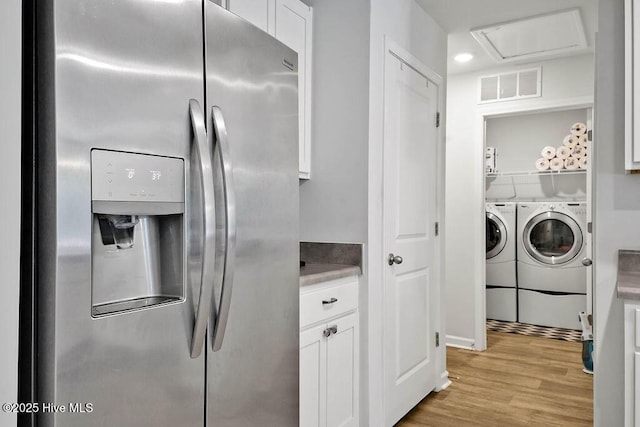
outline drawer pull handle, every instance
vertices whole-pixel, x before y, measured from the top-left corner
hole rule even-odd
[[[337,298],[333,297],[328,300],[323,300],[322,303],[324,305],[332,304],[337,302],[338,300]]]
[[[323,335],[324,337],[328,337],[332,335],[332,334],[336,334],[338,330],[337,329],[337,325],[329,327],[323,331]]]

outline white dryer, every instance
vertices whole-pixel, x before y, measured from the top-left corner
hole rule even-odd
[[[579,329],[578,312],[586,310],[586,269],[582,263],[586,249],[586,203],[573,203],[540,202],[536,203],[519,203],[517,207],[518,239],[517,250],[518,306],[519,322],[574,329]]]
[[[490,319],[509,321],[517,321],[516,284],[516,203],[486,203],[486,317]]]

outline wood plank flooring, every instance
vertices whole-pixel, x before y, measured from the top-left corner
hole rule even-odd
[[[401,427],[432,426],[436,427],[459,426],[587,426],[593,425],[592,376],[582,372],[581,344],[551,339],[487,331],[488,351],[478,352],[453,348],[447,348],[447,364],[451,385],[445,391],[430,394],[395,426]]]

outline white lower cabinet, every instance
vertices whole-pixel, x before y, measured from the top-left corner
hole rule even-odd
[[[301,320],[300,347],[300,427],[358,427],[358,398],[359,384],[358,380],[359,362],[357,295],[357,278],[345,278],[306,287],[301,290],[300,304]]]
[[[625,427],[629,427],[640,426],[640,301],[625,301],[624,306],[624,326],[625,342],[624,346],[625,380]]]

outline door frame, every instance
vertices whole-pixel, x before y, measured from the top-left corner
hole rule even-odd
[[[384,227],[383,208],[384,162],[383,153],[384,137],[370,139],[368,164],[369,170],[368,210],[369,214],[367,259],[368,263],[367,310],[367,340],[364,353],[368,355],[365,365],[367,370],[369,403],[375,402],[383,408],[368,405],[369,419],[373,426],[380,422],[379,416],[381,411],[384,419],[385,396],[384,383],[384,338],[381,333],[383,329],[385,252],[383,234]],[[424,75],[438,86],[438,95],[437,108],[440,113],[440,126],[436,129],[437,161],[438,166],[437,177],[437,210],[436,219],[439,223],[439,239],[436,245],[436,259],[434,264],[437,268],[435,279],[437,284],[434,291],[434,298],[436,310],[434,327],[440,334],[440,346],[436,348],[435,356],[436,376],[436,391],[442,391],[450,385],[446,368],[446,354],[443,301],[444,290],[444,229],[445,138],[445,118],[444,103],[446,87],[444,78],[425,65],[416,57],[396,43],[389,37],[385,35],[382,69],[383,94],[386,80],[384,70],[388,56],[392,54],[408,66],[412,67]]]
[[[520,104],[506,103],[509,105],[492,105],[482,110],[476,124],[476,133],[482,136],[483,145],[482,153],[486,152],[486,119],[531,113],[541,113],[577,109],[594,109],[594,96],[582,96],[580,97],[568,98],[542,102],[535,100],[524,101]],[[486,273],[486,250],[484,238],[476,242],[476,252],[478,259],[475,263],[477,280],[474,287],[474,338],[475,346],[471,349],[479,351],[487,350],[486,327],[486,285],[485,281]],[[485,218],[486,214],[485,201],[486,196],[485,175],[485,159],[479,155],[479,168],[482,174],[481,198],[477,202],[478,213],[475,217],[479,219],[481,229],[481,236],[486,236],[486,225]],[[588,212],[592,207],[592,184],[587,182],[587,192]],[[587,310],[591,309],[592,290],[588,286],[587,291]],[[585,237],[590,243],[593,234],[587,232]],[[587,171],[587,180],[593,179],[591,173]],[[586,171],[591,170],[592,164]],[[592,215],[588,215],[589,222]],[[593,247],[592,243],[587,246]],[[588,258],[592,255],[587,253]],[[592,270],[588,274],[593,274]]]

